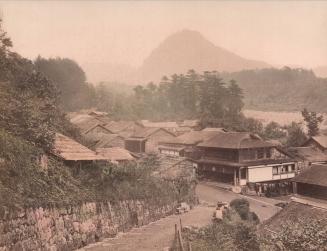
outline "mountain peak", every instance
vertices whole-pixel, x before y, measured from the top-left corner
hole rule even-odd
[[[269,65],[263,62],[246,59],[231,52],[225,49],[215,45],[204,37],[200,32],[188,29],[184,29],[169,36],[145,59],[143,64],[140,69],[139,74],[140,81],[147,82],[160,80],[162,76],[167,75],[186,73],[190,68],[200,72],[205,71],[216,71],[220,72],[225,71],[230,72],[239,71],[245,69],[253,69],[270,67]]]

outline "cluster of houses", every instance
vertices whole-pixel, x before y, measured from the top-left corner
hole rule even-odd
[[[231,132],[221,128],[201,128],[197,120],[189,120],[178,122],[122,121],[113,121],[103,112],[92,111],[88,113],[70,115],[70,121],[79,128],[87,143],[86,147],[59,133],[56,138],[55,149],[55,154],[71,164],[87,161],[106,160],[116,163],[132,161],[137,161],[150,154],[156,154],[160,161],[162,170],[168,170],[171,174],[179,172],[177,167],[186,164],[195,170],[199,176],[227,184],[244,192],[270,195],[287,194],[295,192],[304,194],[312,190],[313,195],[318,189],[309,180],[314,178],[307,173],[312,172],[321,177],[317,165],[327,164],[327,136],[311,137],[303,146],[284,149],[277,144],[264,140],[258,136],[247,132]],[[326,196],[326,189],[317,196]],[[305,179],[299,179],[306,173]],[[322,176],[325,181],[327,176]],[[317,186],[322,185],[317,181]]]

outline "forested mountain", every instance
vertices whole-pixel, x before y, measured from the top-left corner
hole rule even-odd
[[[231,73],[222,73],[221,76],[227,81],[232,79],[235,80],[244,92],[244,99],[245,107],[251,109],[264,110],[299,111],[306,108],[320,112],[327,112],[327,101],[326,97],[327,91],[327,79],[320,78],[316,77],[312,71],[299,68],[295,69],[285,67],[281,69],[275,69],[275,68],[255,70],[247,70]]]
[[[198,32],[189,30],[183,30],[172,35],[167,38],[145,59],[143,64],[139,70],[139,79],[145,82],[154,81],[158,81],[164,75],[178,74],[187,72],[189,69],[193,69],[199,72],[208,71],[226,71],[230,72],[239,71],[245,69],[252,69],[270,67],[267,63],[243,58],[227,50],[217,46],[209,41]]]

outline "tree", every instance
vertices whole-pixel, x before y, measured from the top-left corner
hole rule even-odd
[[[302,114],[303,118],[306,123],[308,130],[308,135],[311,136],[315,136],[319,134],[319,124],[323,122],[323,116],[321,115],[319,115],[315,112],[310,112],[305,108],[302,112]]]
[[[58,88],[60,95],[60,100],[63,106],[66,111],[71,111],[80,109],[85,108],[90,108],[94,103],[94,95],[91,94],[94,93],[93,86],[86,82],[86,76],[82,68],[74,61],[70,59],[66,58],[52,58],[46,59],[39,56],[35,61],[35,65],[37,70],[43,73],[48,79],[52,81],[54,85]]]
[[[286,137],[286,133],[284,129],[277,123],[273,121],[272,121],[265,126],[264,131],[264,137],[268,139],[278,139]]]
[[[306,135],[303,130],[301,124],[294,122],[292,122],[288,127],[287,125],[287,130],[288,134],[287,138],[286,145],[290,147],[291,146],[293,147],[302,146],[303,144],[307,139]]]

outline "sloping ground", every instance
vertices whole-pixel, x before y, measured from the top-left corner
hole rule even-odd
[[[304,224],[306,222],[310,222],[315,219],[319,220],[322,219],[327,219],[327,210],[309,205],[304,204],[295,202],[290,202],[284,209],[280,211],[275,215],[261,224],[259,230],[261,233],[266,232],[278,232],[282,229],[283,225],[287,222],[294,222],[292,223],[301,222]]]

